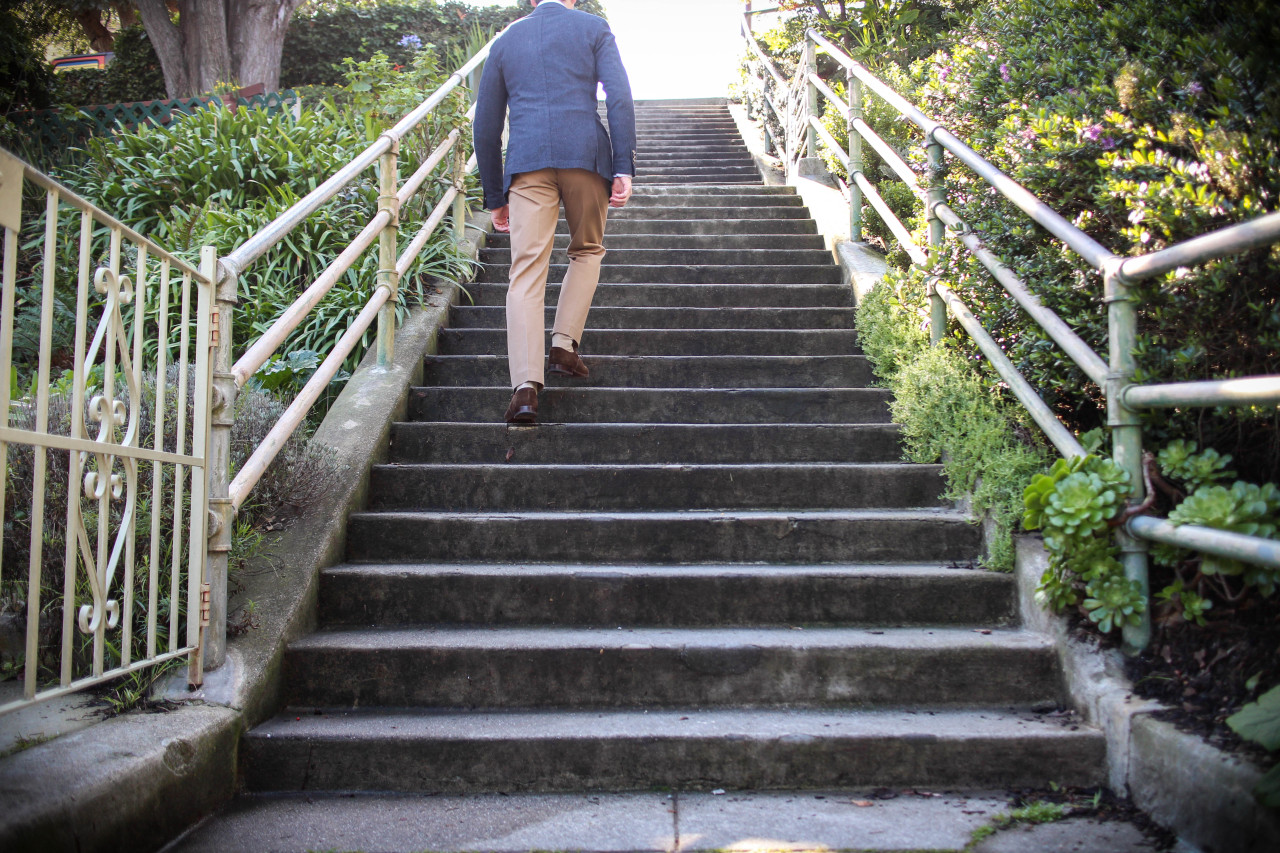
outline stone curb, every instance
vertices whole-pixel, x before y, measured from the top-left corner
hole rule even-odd
[[[1072,706],[1103,731],[1107,741],[1109,786],[1115,791],[1125,793],[1155,820],[1204,850],[1245,853],[1280,850],[1280,816],[1257,803],[1251,792],[1263,773],[1248,761],[1222,751],[1152,715],[1163,707],[1159,702],[1134,697],[1132,685],[1125,676],[1121,654],[1071,637],[1065,618],[1051,614],[1034,602],[1035,589],[1049,561],[1039,536],[1021,536],[1016,543],[1016,571],[1021,616],[1026,627],[1050,635],[1058,651],[1067,696]]]
[[[250,600],[255,604],[253,628],[229,640],[226,665],[208,674],[201,690],[187,691],[185,670],[156,692],[180,705],[165,713],[133,713],[115,717],[0,759],[0,849],[6,852],[156,850],[232,798],[238,786],[238,749],[241,733],[275,713],[281,701],[278,675],[288,642],[314,628],[320,570],[343,560],[347,514],[365,498],[372,466],[386,453],[392,421],[405,415],[410,386],[422,377],[424,355],[434,352],[439,328],[446,322],[449,307],[465,297],[457,283],[434,281],[439,291],[413,312],[397,334],[394,362],[386,368],[376,367],[373,350],[365,357],[313,437],[331,449],[348,473],[327,496],[269,544],[244,572],[243,587],[228,604],[231,621],[236,619]],[[465,251],[474,260],[483,244],[488,215],[473,218]]]

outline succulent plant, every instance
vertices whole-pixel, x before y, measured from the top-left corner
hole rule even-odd
[[[1228,478],[1234,477],[1236,472],[1225,468],[1232,460],[1232,455],[1222,455],[1212,448],[1197,453],[1197,443],[1179,439],[1172,442],[1160,451],[1158,459],[1161,470],[1167,475],[1182,482],[1190,492]]]
[[[1146,603],[1138,583],[1121,575],[1090,583],[1087,588],[1088,597],[1084,601],[1083,606],[1090,620],[1097,624],[1100,631],[1106,634],[1117,627],[1139,624],[1141,616],[1146,610]]]
[[[1097,474],[1081,471],[1069,475],[1058,483],[1049,497],[1044,514],[1046,540],[1065,540],[1082,538],[1105,529],[1108,521],[1115,516],[1121,505],[1121,497],[1118,487],[1105,483]]]

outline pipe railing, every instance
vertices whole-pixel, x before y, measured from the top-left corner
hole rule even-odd
[[[1159,407],[1280,405],[1280,376],[1258,376],[1210,381],[1141,385],[1133,382],[1137,313],[1129,284],[1175,270],[1280,242],[1280,212],[1233,225],[1140,257],[1120,257],[1102,246],[935,121],[815,30],[809,28],[798,78],[806,82],[804,93],[789,88],[783,127],[805,126],[808,138],[789,132],[783,158],[791,171],[805,151],[816,157],[819,140],[848,169],[851,239],[860,240],[862,200],[874,207],[916,267],[925,268],[950,231],[1033,320],[1102,391],[1107,398],[1114,460],[1131,476],[1130,504],[1139,505],[1145,497],[1140,410]],[[1040,302],[1027,286],[946,203],[943,181],[944,151],[963,164],[1103,275],[1108,311],[1110,360],[1098,355],[1066,322]],[[1148,596],[1146,541],[1162,542],[1227,558],[1280,569],[1280,542],[1203,527],[1182,525],[1140,514],[1128,519],[1116,534],[1127,576]],[[954,292],[935,277],[930,279],[931,339],[938,344],[949,314],[963,327],[1059,453],[1068,458],[1086,453],[1076,438],[1067,430]],[[862,141],[866,141],[922,201],[929,234],[929,253],[914,242],[910,230],[890,209],[864,171]],[[922,181],[908,163],[866,123],[863,113],[864,86],[922,131],[930,173]],[[832,58],[846,73],[850,100],[845,101],[818,75],[814,55],[819,49]],[[846,121],[849,142],[847,151],[821,121],[820,97],[832,103]],[[1132,653],[1146,647],[1150,635],[1149,608],[1140,625],[1124,627],[1126,649]],[[752,34],[749,3],[741,28],[750,51],[776,79],[781,76]]]
[[[454,127],[403,183],[399,179],[399,147],[402,140],[476,73],[489,54],[491,40],[422,102],[360,154],[257,233],[219,260],[218,307],[223,337],[214,364],[214,406],[211,449],[209,572],[213,601],[209,639],[204,648],[206,669],[221,665],[225,652],[226,570],[234,518],[254,488],[376,321],[376,363],[383,368],[392,362],[400,281],[452,209],[457,238],[462,239],[466,216],[465,179],[475,169],[475,157],[468,159],[463,147],[465,122],[473,120],[474,106],[466,114],[463,125]],[[379,186],[378,209],[357,236],[242,355],[232,364],[230,340],[238,277],[373,164],[378,166]],[[378,248],[378,277],[364,306],[261,443],[231,479],[229,437],[236,393],[267,363],[334,286],[376,244]],[[446,161],[452,172],[452,183],[403,252],[398,243],[401,210]]]

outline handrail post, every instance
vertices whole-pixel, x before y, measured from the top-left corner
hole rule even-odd
[[[396,330],[396,308],[398,301],[399,276],[397,269],[399,204],[398,195],[398,151],[399,145],[398,140],[380,159],[379,213],[388,212],[389,219],[379,236],[379,266],[377,274],[377,287],[387,286],[391,296],[379,311],[378,322],[376,359],[379,367],[388,367],[394,356],[394,341]]]
[[[195,394],[210,393],[210,425],[207,451],[208,537],[205,577],[208,611],[207,621],[199,651],[193,660],[189,680],[193,684],[200,685],[203,671],[219,668],[225,661],[226,645],[228,564],[232,543],[235,511],[228,494],[231,477],[230,446],[237,387],[232,371],[233,338],[232,333],[238,286],[237,277],[219,266],[215,247],[203,247],[201,273],[214,283],[216,302],[211,320],[210,342],[212,349],[212,389],[195,388]],[[191,602],[189,606],[196,609],[201,603]]]
[[[942,247],[945,236],[945,226],[937,211],[937,205],[946,203],[944,153],[943,148],[931,132],[925,136],[928,161],[928,188],[925,214],[929,232],[929,244],[931,252],[935,252]],[[930,299],[930,336],[932,345],[937,345],[943,338],[947,323],[947,309],[944,301],[931,284],[928,288]]]
[[[468,212],[465,186],[466,174],[466,160],[465,151],[460,138],[454,148],[454,186],[457,192],[453,205],[453,215],[456,239],[460,242],[465,239]]]
[[[813,39],[806,34],[803,60],[806,79],[806,104],[807,156],[811,158],[819,158],[817,132],[807,119],[820,117],[819,106],[819,93],[817,87],[808,79],[808,75],[817,73],[816,51]]]
[[[1108,307],[1109,354],[1110,373],[1107,380],[1106,395],[1108,426],[1111,432],[1114,461],[1130,476],[1129,499],[1132,505],[1139,505],[1145,497],[1144,463],[1142,457],[1142,431],[1139,414],[1123,405],[1124,390],[1131,384],[1136,367],[1134,352],[1137,334],[1137,315],[1136,302],[1128,283],[1119,272],[1121,259],[1117,258],[1104,267],[1104,299]],[[1143,601],[1148,604],[1137,625],[1123,625],[1123,651],[1133,657],[1147,648],[1151,638],[1150,601],[1146,542],[1130,535],[1122,525],[1115,533],[1126,578],[1138,583]]]
[[[864,120],[863,95],[862,83],[851,70],[847,70],[847,78],[850,110],[847,120],[848,143],[850,164],[849,184],[850,200],[850,241],[862,242],[862,191],[853,175],[864,172],[864,165],[861,135],[855,130],[854,121]]]

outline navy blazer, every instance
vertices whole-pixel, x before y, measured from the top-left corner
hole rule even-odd
[[[487,210],[504,206],[513,175],[546,168],[577,168],[594,170],[610,183],[616,175],[634,175],[636,139],[634,108],[628,78],[607,21],[593,15],[548,2],[539,4],[531,14],[511,24],[494,44],[481,78],[474,122],[474,143]],[[597,82],[604,85],[611,138],[598,116]],[[503,123],[509,108],[509,136],[504,168],[501,146]]]

